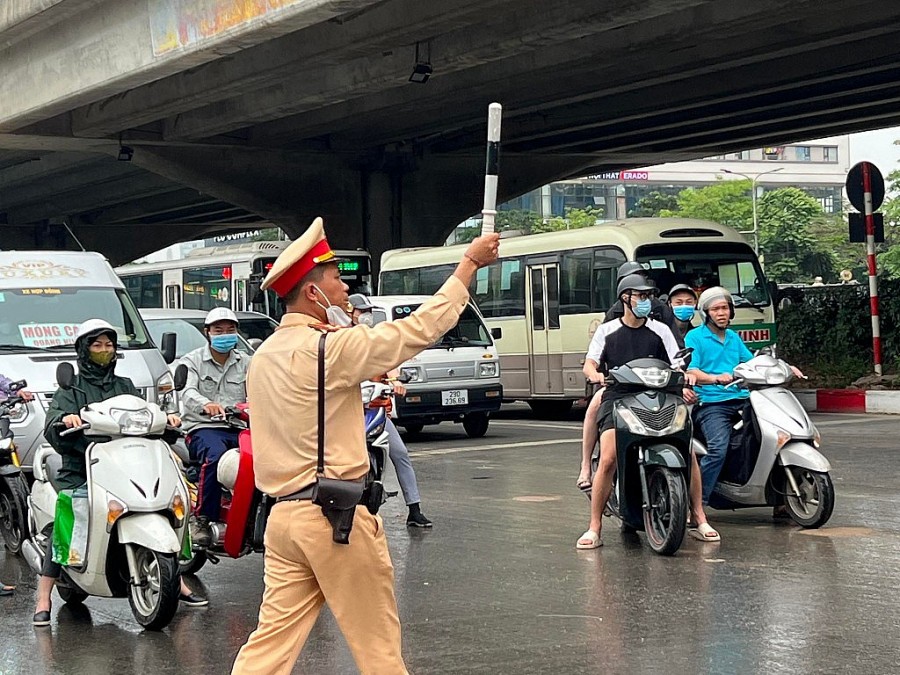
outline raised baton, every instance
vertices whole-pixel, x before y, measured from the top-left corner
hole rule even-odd
[[[482,234],[493,233],[495,229],[496,203],[498,178],[502,105],[495,102],[489,105],[488,116],[486,161],[482,230]]]

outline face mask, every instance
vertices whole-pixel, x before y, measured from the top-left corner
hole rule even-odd
[[[673,307],[673,311],[677,319],[681,321],[689,321],[693,316],[695,310],[695,306],[686,305],[682,305]]]
[[[647,299],[638,301],[636,305],[632,308],[634,315],[638,318],[644,318],[648,317],[651,311],[652,304],[650,299]]]
[[[105,367],[109,365],[115,358],[115,351],[96,352],[92,351],[89,354],[90,361],[100,366]]]
[[[328,304],[327,306],[323,305],[317,301],[317,304],[325,310],[328,323],[333,326],[340,327],[347,327],[352,326],[352,319],[344,309],[332,304],[328,297],[325,295],[317,285],[313,284],[313,288],[323,297]]]
[[[238,342],[237,334],[223,334],[210,337],[210,342],[212,349],[219,353],[225,354],[235,348]]]

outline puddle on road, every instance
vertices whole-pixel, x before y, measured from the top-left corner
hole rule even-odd
[[[874,529],[863,527],[833,527],[833,528],[806,530],[800,530],[796,533],[809,536],[833,538],[864,537],[872,536],[876,533]]]

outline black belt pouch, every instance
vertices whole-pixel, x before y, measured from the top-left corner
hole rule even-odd
[[[313,503],[320,506],[324,515],[332,526],[333,532],[333,542],[340,544],[349,544],[349,537],[352,529],[356,506],[360,504],[365,486],[364,481],[349,481],[319,477],[316,482],[312,498]]]

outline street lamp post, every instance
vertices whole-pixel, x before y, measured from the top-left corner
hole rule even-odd
[[[774,169],[759,173],[752,177],[746,174],[723,168],[720,170],[726,174],[739,175],[751,181],[751,192],[752,210],[753,228],[751,232],[741,232],[744,233],[752,233],[754,238],[754,249],[758,258],[759,254],[759,233],[757,209],[757,194],[756,187],[758,179],[764,175],[781,171],[784,167],[779,167]]]

